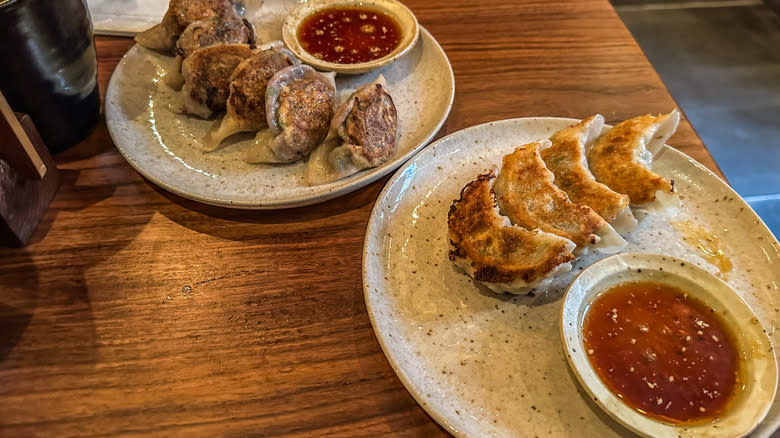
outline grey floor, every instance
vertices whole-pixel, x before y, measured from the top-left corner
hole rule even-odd
[[[776,236],[780,238],[780,18],[775,11],[759,0],[712,1],[708,0],[691,2],[667,0],[611,0],[618,13],[712,154],[731,184],[762,218]]]

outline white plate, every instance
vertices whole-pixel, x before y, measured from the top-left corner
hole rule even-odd
[[[433,143],[407,163],[388,183],[375,205],[366,234],[363,265],[365,301],[381,347],[407,389],[431,416],[456,436],[531,436],[610,437],[632,435],[593,404],[569,371],[558,328],[562,294],[579,271],[603,256],[593,253],[576,261],[572,272],[563,275],[532,297],[496,295],[455,270],[448,258],[447,211],[465,183],[498,164],[502,156],[522,144],[548,136],[574,122],[568,119],[528,118],[489,123],[462,130]],[[746,203],[714,174],[684,154],[666,146],[657,159],[653,170],[675,181],[685,201],[677,220],[691,220],[703,228],[716,231],[724,244],[724,252],[734,265],[726,280],[754,310],[775,346],[780,341],[777,327],[780,322],[780,245]],[[651,252],[689,260],[712,274],[719,270],[701,258],[698,250],[686,244],[670,222],[652,215],[627,237],[629,244],[625,252]],[[780,423],[780,406],[776,400],[766,419],[752,435],[766,438]]]
[[[777,364],[764,328],[755,322],[756,316],[739,295],[724,282],[698,267],[685,261],[657,254],[637,253],[624,253],[608,257],[588,267],[572,283],[563,300],[560,325],[563,344],[573,371],[595,402],[620,423],[645,437],[676,438],[682,435],[702,438],[743,437],[763,420],[774,398],[778,379]],[[677,426],[656,420],[637,411],[612,392],[599,377],[591,363],[585,348],[582,324],[589,307],[600,294],[619,284],[634,281],[654,282],[677,287],[714,310],[734,335],[738,355],[746,360],[742,369],[742,388],[736,392],[732,405],[714,422],[683,426]]]
[[[336,77],[338,101],[343,101],[360,85],[371,82],[380,74],[384,75],[397,108],[399,123],[399,137],[398,150],[391,160],[383,165],[332,183],[310,187],[303,182],[303,162],[287,165],[263,165],[247,164],[241,160],[241,153],[251,140],[250,135],[213,153],[201,153],[200,140],[215,122],[174,114],[167,107],[177,101],[177,96],[161,80],[173,59],[145,49],[137,45],[130,49],[114,71],[106,94],[105,113],[108,130],[118,150],[139,173],[162,188],[181,196],[212,205],[251,209],[273,209],[308,205],[341,196],[375,181],[395,169],[431,140],[447,118],[454,98],[454,76],[446,54],[427,30],[421,29],[421,39],[409,53],[386,67],[361,75]],[[267,35],[269,27],[261,27]],[[281,14],[271,15],[278,20]]]

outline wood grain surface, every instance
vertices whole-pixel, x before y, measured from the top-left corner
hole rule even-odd
[[[366,312],[361,283],[361,256],[365,229],[373,203],[386,179],[339,199],[310,207],[270,212],[237,211],[202,205],[171,195],[145,181],[119,156],[102,123],[86,141],[56,158],[64,182],[26,249],[0,249],[0,437],[182,436],[443,436],[447,434],[419,407],[397,379],[377,343]],[[599,111],[611,123],[634,115],[671,110],[674,101],[606,0],[492,0],[410,0],[406,2],[448,53],[456,78],[455,104],[440,136],[482,122],[522,116],[584,117]],[[102,93],[116,64],[133,42],[126,38],[98,37],[99,75]],[[670,143],[714,170],[714,161],[686,121]]]

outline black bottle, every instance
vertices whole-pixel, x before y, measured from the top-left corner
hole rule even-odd
[[[27,113],[31,117],[48,148],[54,153],[67,149],[86,137],[99,119],[100,103],[96,73],[97,67],[91,20],[85,0],[0,0],[0,88],[14,111]]]

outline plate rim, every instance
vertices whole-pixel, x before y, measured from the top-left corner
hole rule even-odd
[[[424,150],[411,159],[407,160],[389,179],[380,192],[371,210],[364,237],[362,262],[361,263],[364,302],[374,334],[386,359],[406,390],[423,410],[440,425],[450,433],[459,438],[469,438],[465,431],[460,430],[445,418],[439,411],[435,410],[424,400],[423,395],[411,382],[408,377],[393,356],[389,354],[384,334],[378,330],[378,325],[370,296],[371,292],[368,277],[369,244],[372,232],[377,230],[381,202],[392,188],[411,166],[415,165],[423,156]],[[497,125],[508,125],[531,121],[559,121],[565,123],[578,123],[580,119],[550,116],[531,116],[494,120],[466,127],[450,133],[426,146],[425,150],[431,150],[455,137],[477,130],[484,129]],[[680,155],[682,159],[688,160],[692,165],[705,172],[708,176],[716,178],[735,197],[742,198],[727,182],[708,168],[680,150],[665,144],[662,149],[663,153],[672,152]],[[780,425],[780,418],[772,422],[768,415],[760,424],[767,424],[776,431]],[[753,210],[754,214],[764,228],[769,230],[761,218]]]
[[[427,29],[420,25],[421,38],[419,42],[431,43],[443,56],[450,81],[447,84],[449,94],[445,110],[441,118],[428,135],[416,146],[394,160],[372,169],[366,169],[342,180],[330,183],[337,185],[324,191],[266,202],[256,201],[240,201],[221,199],[211,196],[188,192],[187,190],[163,182],[132,158],[116,139],[122,138],[114,121],[107,110],[109,102],[116,102],[118,97],[117,72],[119,67],[127,63],[127,59],[131,52],[140,50],[140,46],[136,43],[125,53],[112,73],[105,93],[104,110],[105,123],[110,137],[116,149],[129,165],[149,182],[175,195],[194,201],[213,206],[236,209],[251,210],[278,210],[312,205],[330,200],[358,190],[382,178],[401,167],[420,151],[429,145],[431,141],[439,132],[448,119],[454,103],[455,91],[455,80],[453,68],[448,56],[440,44]]]

